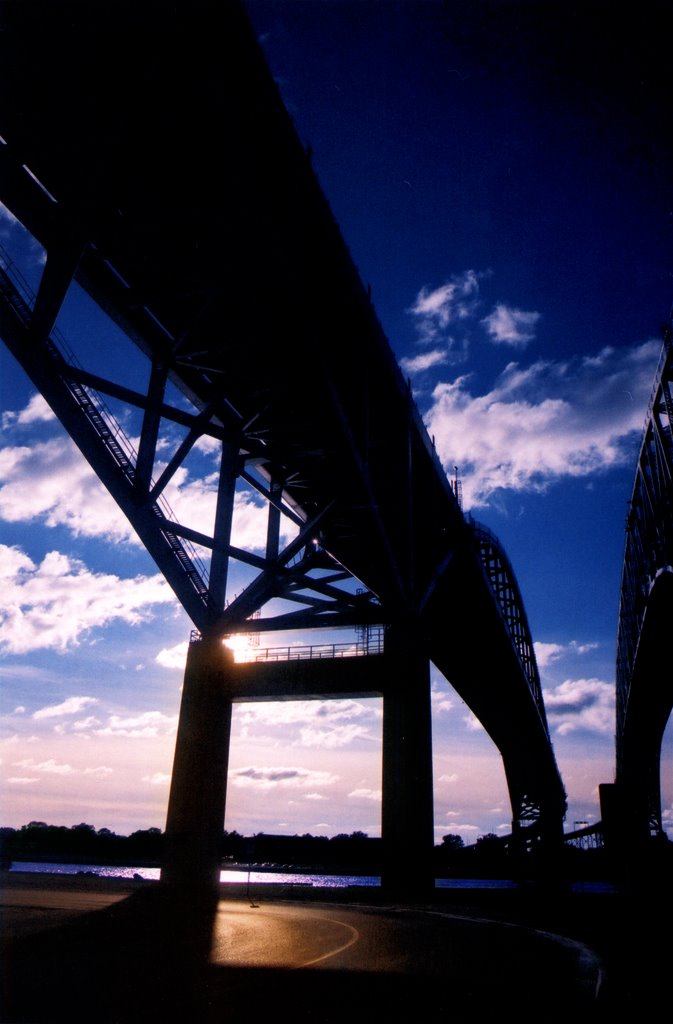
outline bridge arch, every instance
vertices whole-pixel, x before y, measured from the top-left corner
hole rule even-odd
[[[664,333],[664,342],[647,415],[626,525],[626,539],[619,612],[616,678],[616,779],[620,812],[628,817],[630,831],[640,840],[663,835],[661,808],[660,767],[662,737],[673,706],[673,674],[670,663],[670,635],[673,614],[673,336],[669,326]]]

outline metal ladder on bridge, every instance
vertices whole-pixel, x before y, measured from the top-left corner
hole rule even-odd
[[[135,463],[137,453],[120,425],[99,394],[74,380],[68,373],[68,368],[81,369],[61,333],[54,329],[45,343],[45,350],[58,378],[73,400],[82,417],[93,431],[112,460],[118,472],[133,486],[135,478]],[[148,507],[157,520],[160,531],[173,557],[206,608],[209,600],[208,573],[192,546],[185,543],[170,528],[172,511],[164,498],[150,503]],[[4,250],[0,246],[0,298],[27,332],[31,326],[33,292],[15,269],[10,277],[8,260]]]

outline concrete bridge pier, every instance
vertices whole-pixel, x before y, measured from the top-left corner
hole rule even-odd
[[[221,862],[232,710],[232,703],[227,681],[234,663],[233,655],[219,639],[204,639],[190,644],[185,672],[167,816],[164,858],[161,873],[162,882],[176,886],[188,886],[193,889],[214,889],[219,883]]]
[[[383,850],[382,885],[386,890],[413,895],[426,893],[434,888],[432,853],[434,842],[432,746],[429,660],[416,630],[406,626],[394,626],[386,632],[386,661],[388,668],[383,694],[383,765],[382,828]]]

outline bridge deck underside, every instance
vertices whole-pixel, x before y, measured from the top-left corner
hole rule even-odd
[[[261,451],[266,475],[284,479],[286,498],[307,522],[319,514],[322,546],[377,595],[389,617],[417,616],[429,655],[477,715],[526,786],[561,805],[563,794],[547,734],[500,612],[485,579],[473,541],[348,252],[238,4],[173,4],[175,17],[164,18],[165,4],[77,5],[64,33],[64,5],[45,4],[38,17],[14,4],[4,29],[15,44],[3,56],[0,121],[3,200],[48,251],[45,282],[70,262],[78,280],[151,359],[167,361],[171,378],[198,408],[214,407],[213,421],[236,438],[243,454]],[[58,202],[42,194],[20,169],[26,164]]]

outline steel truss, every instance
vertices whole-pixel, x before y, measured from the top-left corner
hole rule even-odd
[[[629,800],[646,800],[647,830],[651,836],[662,836],[659,771],[660,735],[670,712],[673,698],[665,664],[652,665],[652,644],[663,641],[660,626],[652,633],[656,617],[658,595],[665,595],[673,575],[673,332],[670,325],[665,328],[663,345],[652,391],[626,523],[626,538],[619,611],[616,674],[617,725],[616,730],[617,781],[623,784]]]
[[[549,738],[526,618],[510,565],[496,542],[482,531],[476,545],[359,276],[239,5],[207,3],[209,33],[187,3],[179,3],[179,17],[163,19],[161,35],[141,3],[104,24],[126,48],[128,66],[92,67],[91,21],[68,22],[46,4],[44,17],[30,27],[18,4],[13,32],[5,33],[4,89],[0,145],[1,200],[47,252],[37,298],[30,297],[6,262],[0,278],[0,334],[122,510],[204,640],[274,630],[391,625],[387,638],[406,636],[411,676],[417,657],[433,661],[480,717],[506,759],[515,821],[534,821],[545,801],[560,824],[564,797]],[[149,382],[138,392],[75,362],[54,326],[71,283],[76,282],[150,361]],[[179,520],[165,502],[166,489],[202,437],[218,446],[217,501],[212,529],[204,534]],[[252,489],[267,505],[267,532],[261,549],[243,550],[231,543],[236,497],[242,487]],[[113,399],[142,413],[137,450],[131,446],[105,404]],[[166,465],[159,458],[162,427],[180,425],[185,435]],[[246,570],[246,586],[231,600],[234,562]],[[172,131],[181,123],[187,136],[176,146]],[[290,523],[295,535],[288,542],[280,523]],[[91,122],[92,104],[102,115]],[[178,194],[184,207],[174,217]],[[71,5],[79,16],[88,6]]]
[[[137,532],[201,635],[261,632],[267,630],[351,627],[363,628],[382,622],[382,611],[374,595],[363,587],[320,546],[320,523],[329,506],[308,520],[289,501],[280,480],[291,473],[272,458],[270,446],[244,427],[224,400],[191,414],[164,399],[169,367],[154,361],[147,391],[140,394],[80,367],[62,333],[53,327],[46,337],[36,336],[32,326],[36,298],[0,246],[0,312],[3,336],[15,357],[58,416],[72,438]],[[197,441],[204,436],[217,440],[221,445],[217,508],[212,532],[204,535],[179,522],[162,493]],[[241,481],[265,500],[269,511],[265,554],[239,549],[230,540],[235,489]],[[137,451],[102,396],[109,395],[143,411],[143,426]],[[188,433],[165,467],[155,468],[162,420],[188,428]],[[257,574],[251,583],[229,603],[225,597],[230,558],[253,568]],[[296,605],[297,609],[262,618],[258,611],[274,598]],[[283,549],[280,544],[282,516],[293,524],[297,535]],[[209,567],[199,555],[196,545],[211,552]]]
[[[480,557],[490,587],[498,603],[514,646],[518,653],[522,669],[548,735],[548,729],[540,679],[531,633],[520,590],[511,564],[500,542],[488,528],[470,519],[473,534],[478,544]]]

